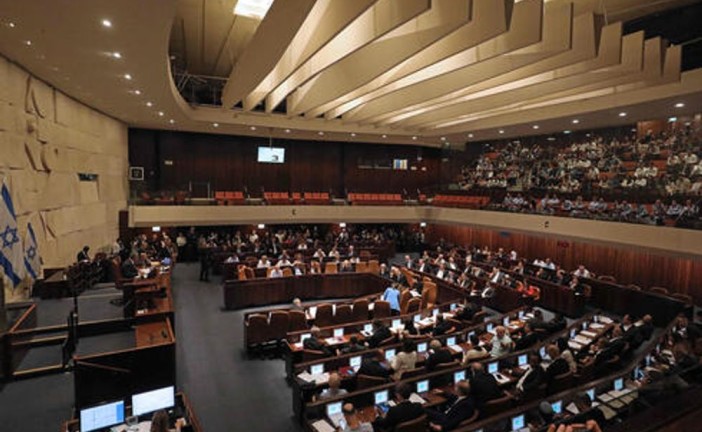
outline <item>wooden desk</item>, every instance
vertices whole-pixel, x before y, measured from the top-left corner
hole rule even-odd
[[[135,328],[135,333],[136,347],[146,347],[175,342],[175,339],[171,331],[169,323],[165,320],[157,320],[157,321],[139,324]]]
[[[304,300],[316,299],[356,297],[373,294],[384,291],[390,283],[379,276],[368,273],[341,273],[339,274],[321,274],[262,279],[242,280],[229,280],[224,282],[223,291],[223,297],[225,309],[230,310],[256,306],[285,303],[291,302],[293,298],[298,297]]]

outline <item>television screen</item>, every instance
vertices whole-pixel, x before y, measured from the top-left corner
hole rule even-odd
[[[117,401],[98,406],[87,408],[80,411],[80,432],[88,432],[102,429],[122,423],[124,420],[124,401]]]
[[[418,382],[417,383],[417,393],[423,393],[429,391],[429,381],[427,380],[423,380]]]
[[[284,163],[285,148],[263,147],[258,147],[258,157],[257,161],[260,163]]]
[[[175,388],[172,386],[151,391],[133,395],[132,398],[132,414],[136,416],[156,411],[173,407],[175,404]]]

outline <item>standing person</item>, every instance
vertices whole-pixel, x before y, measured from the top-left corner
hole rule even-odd
[[[199,281],[209,282],[209,274],[211,263],[211,252],[209,247],[205,247],[200,250],[200,274]]]

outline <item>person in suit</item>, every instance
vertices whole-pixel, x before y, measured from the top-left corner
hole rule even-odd
[[[296,297],[296,298],[293,299],[292,303],[291,310],[296,311],[300,311],[304,312],[305,310],[304,306],[302,304],[301,299]]]
[[[440,341],[433,339],[430,343],[431,352],[425,362],[425,367],[427,371],[431,371],[435,369],[438,364],[453,362],[453,358],[452,354],[448,348],[442,346]]]
[[[397,381],[401,380],[402,372],[416,368],[417,355],[415,342],[411,339],[404,339],[402,349],[390,362],[392,368],[394,372],[392,377]]]
[[[552,334],[563,330],[567,327],[567,322],[565,318],[562,314],[556,314],[552,320],[548,322],[544,325],[545,330],[550,334]]]
[[[639,327],[639,331],[641,335],[643,341],[649,340],[653,334],[655,328],[652,322],[652,316],[648,314],[644,315],[641,321],[641,325]]]
[[[436,321],[434,327],[432,331],[432,335],[436,337],[436,336],[440,336],[445,334],[449,332],[453,327],[450,322],[444,319],[443,313],[436,316]]]
[[[328,355],[332,354],[329,348],[322,340],[320,336],[320,331],[319,327],[313,326],[310,331],[310,336],[303,343],[303,348],[308,350],[321,351]]]
[[[410,402],[409,399],[413,390],[409,383],[399,383],[395,389],[395,396],[396,404],[385,413],[379,410],[378,417],[373,423],[374,430],[387,431],[392,431],[399,424],[416,419],[424,415],[424,410],[421,404]]]
[[[473,396],[479,409],[487,402],[491,400],[501,398],[504,394],[493,375],[486,372],[482,363],[475,362],[471,364],[469,380]]]
[[[475,314],[481,310],[481,308],[473,303],[469,302],[467,304],[457,309],[455,314],[455,318],[462,321],[472,321]]]
[[[546,369],[546,377],[548,381],[552,381],[555,377],[566,373],[570,371],[570,367],[568,362],[561,355],[559,348],[555,344],[551,344],[547,346],[547,351],[549,358],[553,359]]]
[[[87,245],[82,248],[82,249],[77,255],[76,260],[79,262],[86,261],[90,261],[89,253],[88,253],[90,249]]]
[[[137,268],[134,262],[133,256],[131,256],[121,264],[121,273],[123,278],[130,279],[137,277],[139,273]]]
[[[199,253],[200,267],[200,273],[199,280],[202,281],[209,282],[209,275],[211,263],[211,250],[208,246],[204,248],[200,249]]]
[[[516,388],[519,392],[521,396],[523,396],[537,388],[546,381],[546,375],[541,365],[541,359],[537,352],[529,353],[529,368],[526,373],[524,373],[517,383]]]
[[[392,336],[392,334],[388,327],[384,325],[382,321],[376,319],[373,323],[373,332],[372,336],[368,338],[367,343],[368,347],[374,348],[378,347],[382,342]]]
[[[475,334],[470,336],[471,348],[463,354],[462,365],[467,366],[471,362],[475,360],[482,359],[489,357],[490,353],[486,350],[484,346],[480,345],[479,337]]]
[[[363,351],[367,348],[366,347],[358,341],[358,337],[355,335],[350,337],[349,344],[345,347],[341,349],[341,353],[345,354],[358,352]]]
[[[342,382],[341,378],[337,372],[333,372],[329,374],[328,383],[328,387],[321,392],[317,398],[317,400],[324,400],[333,398],[338,396],[342,396],[348,394],[347,390],[341,388],[341,384]]]
[[[373,428],[370,423],[362,422],[354,405],[350,403],[346,403],[343,407],[343,413],[346,421],[346,425],[340,429],[343,432],[373,432]]]
[[[383,350],[377,350],[374,354],[363,359],[360,367],[356,375],[364,375],[388,379],[391,374],[391,369],[385,366],[383,362],[385,359]]]
[[[523,328],[523,333],[522,337],[518,339],[515,343],[515,351],[523,350],[528,348],[535,344],[539,339],[538,335],[534,332],[530,324],[526,323]]]
[[[426,411],[430,421],[430,429],[434,431],[449,431],[454,429],[463,421],[473,416],[475,412],[475,403],[470,393],[470,385],[468,381],[463,380],[456,383],[454,389],[455,394],[449,394],[439,390],[437,393],[445,396],[447,401],[445,410],[441,411],[430,409]]]

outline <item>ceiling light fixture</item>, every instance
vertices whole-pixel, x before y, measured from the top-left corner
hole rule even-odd
[[[579,124],[580,122],[580,120],[578,119],[573,119],[572,122],[572,124]]]
[[[468,136],[468,138],[472,138],[475,136],[471,133],[469,133]]]
[[[24,43],[26,44],[24,45],[31,46],[32,44],[31,40],[27,40]]]
[[[412,140],[417,140],[417,136],[412,136]]]
[[[164,112],[160,111],[159,110],[158,115],[162,117],[163,115],[164,117]]]
[[[255,131],[257,129],[256,126],[250,126],[250,130]]]
[[[148,107],[152,107],[153,105],[153,103],[149,101],[147,103],[146,101],[146,106]]]
[[[501,130],[498,131],[499,134],[504,134],[505,131],[501,129]]]
[[[536,130],[539,129],[539,125],[533,125],[532,128]]]
[[[219,123],[213,123],[213,127],[217,128],[218,126],[219,128]]]
[[[112,23],[111,21],[107,19],[103,19],[101,22],[102,26],[107,28],[111,28],[112,27]]]
[[[563,133],[565,134],[569,134],[572,132],[569,130],[564,130]]]
[[[127,74],[129,73],[125,74],[124,73],[124,78],[127,80],[132,80],[132,78],[131,74]]]
[[[289,129],[285,129],[285,133],[289,133],[292,131]]]
[[[113,58],[117,59],[121,59],[122,57],[121,53],[119,52],[114,52],[111,54]]]
[[[383,133],[382,138],[387,138],[387,136],[388,135],[384,134]]]
[[[444,136],[440,138],[442,142],[443,141],[446,141],[446,137]]]
[[[627,115],[627,113],[625,112],[621,112],[617,115],[620,117],[626,117]]]
[[[351,137],[355,137],[356,135],[357,134],[353,132],[349,135],[351,135]]]
[[[236,15],[252,18],[260,20],[265,16],[272,4],[274,0],[238,0],[232,12]]]
[[[324,134],[324,132],[323,131],[319,131],[318,134],[318,135],[323,136]]]
[[[11,28],[15,28],[15,24],[14,22],[10,22],[6,25]]]
[[[676,109],[677,108],[681,108],[685,107],[685,104],[681,102],[679,102],[674,105]]]
[[[141,91],[137,89],[132,92],[136,95],[141,95]]]
[[[169,122],[170,124],[174,124],[175,122],[175,120],[174,119],[170,119]]]
[[[668,118],[668,122],[673,123],[677,121],[678,120],[677,117],[673,117],[675,116]]]

